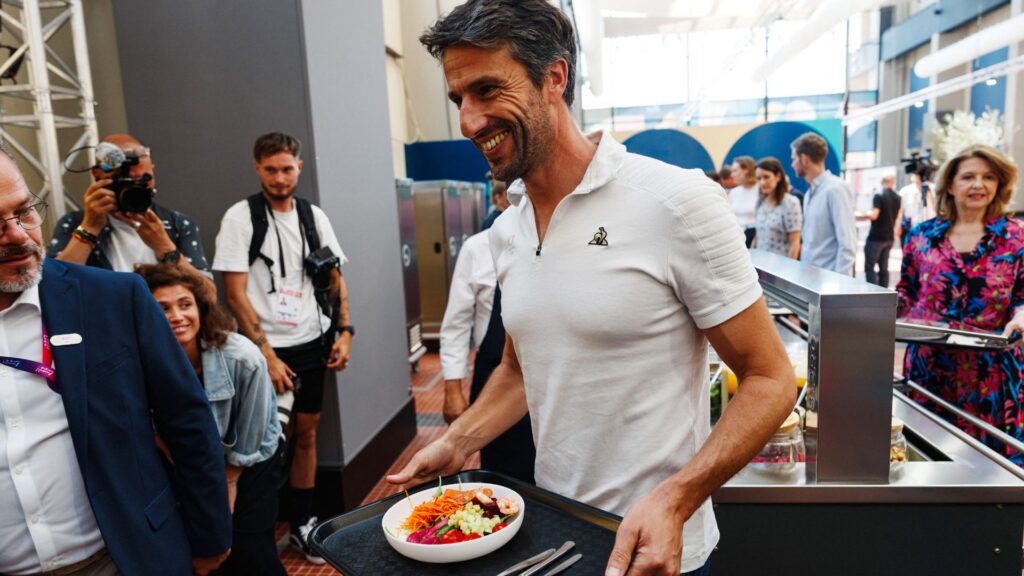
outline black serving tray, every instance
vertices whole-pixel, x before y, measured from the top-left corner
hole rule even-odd
[[[526,504],[523,524],[514,538],[493,553],[470,561],[448,564],[433,564],[416,561],[400,555],[387,542],[381,526],[381,518],[393,504],[406,496],[400,493],[330,519],[317,526],[310,536],[310,544],[326,561],[346,576],[469,576],[494,575],[518,562],[550,548],[558,548],[568,539],[577,545],[562,558],[582,552],[583,558],[563,573],[568,576],[603,574],[613,545],[620,517],[497,473],[485,470],[471,470],[442,479],[443,484],[462,482],[480,482],[506,486],[520,493]],[[413,492],[437,483],[432,482],[409,490]]]

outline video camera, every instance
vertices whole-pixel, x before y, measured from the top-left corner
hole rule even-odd
[[[152,175],[147,173],[138,178],[131,178],[130,173],[131,167],[139,163],[139,156],[128,156],[117,146],[107,142],[102,142],[96,148],[96,158],[98,167],[113,181],[107,187],[115,193],[117,210],[124,213],[146,213],[152,205],[156,190],[150,186]]]
[[[929,182],[938,168],[931,158],[931,150],[929,149],[922,153],[916,152],[912,152],[910,158],[902,158],[901,161],[905,163],[904,169],[906,174],[917,174],[921,179],[922,183]]]

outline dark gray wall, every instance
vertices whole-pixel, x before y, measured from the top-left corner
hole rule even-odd
[[[129,130],[152,147],[156,164],[160,203],[185,211],[199,222],[208,258],[212,258],[220,218],[230,205],[259,188],[250,157],[254,138],[262,133],[278,129],[299,137],[305,144],[299,194],[315,201],[325,210],[351,262],[344,269],[358,335],[354,344],[352,366],[338,377],[339,387],[330,386],[321,427],[320,464],[335,465],[348,462],[409,399],[397,215],[390,149],[381,6],[379,2],[332,2],[321,0],[149,0],[144,8],[126,0],[116,0],[114,8]]]

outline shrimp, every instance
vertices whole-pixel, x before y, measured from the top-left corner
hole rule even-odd
[[[519,513],[519,507],[517,502],[510,498],[502,498],[498,500],[498,508],[502,515],[513,515]]]

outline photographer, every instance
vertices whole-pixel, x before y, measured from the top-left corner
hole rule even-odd
[[[252,340],[266,357],[271,379],[278,393],[295,388],[294,421],[294,452],[289,481],[291,489],[290,542],[314,564],[326,562],[308,547],[306,539],[316,523],[312,505],[316,466],[316,431],[322,406],[325,368],[341,371],[347,367],[354,330],[349,316],[347,288],[338,268],[346,259],[323,210],[294,195],[303,164],[300,158],[301,143],[296,138],[279,132],[259,136],[254,147],[254,165],[263,190],[230,207],[223,218],[216,242],[214,269],[222,272],[227,302],[238,320],[241,332]]]
[[[92,168],[93,183],[84,193],[84,210],[68,213],[57,222],[46,255],[52,258],[122,272],[132,272],[135,265],[160,263],[177,265],[187,269],[197,270],[212,279],[195,221],[184,214],[162,207],[151,200],[156,191],[155,167],[148,147],[129,134],[112,134],[103,139],[99,149],[114,152],[106,156],[117,157],[118,166],[104,165],[99,152],[97,165]]]
[[[901,159],[906,163],[905,171],[912,180],[898,192],[901,199],[901,208],[896,219],[896,235],[900,240],[902,248],[913,226],[936,216],[936,204],[934,192],[929,183],[936,169],[929,152],[922,156],[915,152],[908,158]]]

